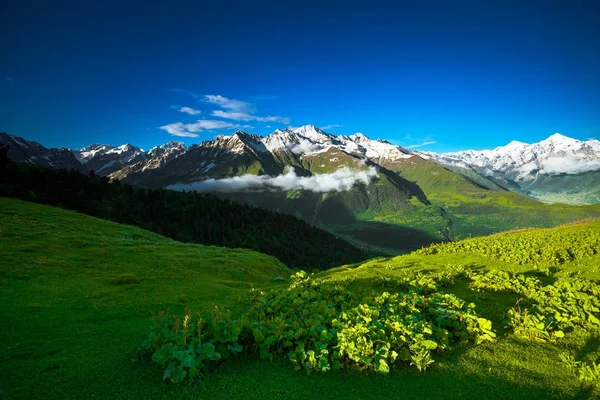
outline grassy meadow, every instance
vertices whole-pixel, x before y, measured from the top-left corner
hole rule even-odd
[[[400,399],[591,399],[600,396],[599,387],[581,381],[559,357],[566,353],[578,361],[589,363],[600,359],[600,334],[597,329],[573,329],[557,340],[528,340],[505,328],[507,313],[524,296],[507,290],[489,290],[476,287],[470,273],[483,274],[490,270],[508,272],[538,280],[540,285],[551,285],[558,281],[600,280],[599,222],[566,225],[557,228],[510,233],[449,244],[441,244],[403,256],[376,259],[319,272],[313,278],[318,285],[343,285],[350,291],[405,292],[405,283],[428,285],[428,276],[448,276],[443,285],[435,285],[433,290],[451,293],[475,305],[476,314],[491,321],[497,341],[478,344],[463,342],[434,355],[435,362],[424,372],[404,364],[393,366],[389,375],[348,370],[309,374],[295,370],[285,357],[262,358],[245,352],[192,381],[175,384],[162,380],[163,369],[138,351],[150,331],[153,313],[168,309],[183,316],[184,309],[203,310],[216,304],[230,309],[235,317],[249,310],[248,293],[252,288],[264,291],[287,289],[292,271],[273,258],[253,251],[183,244],[134,227],[112,223],[61,209],[0,197],[0,398],[13,399],[105,399],[186,399],[190,398],[239,399]],[[512,259],[505,256],[506,252],[516,253]]]

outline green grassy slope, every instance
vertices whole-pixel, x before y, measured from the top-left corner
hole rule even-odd
[[[0,197],[0,315],[2,322],[0,330],[0,391],[10,398],[89,398],[94,394],[99,398],[111,398],[120,393],[140,393],[140,398],[148,398],[157,389],[148,372],[131,363],[136,343],[141,341],[147,333],[150,312],[168,308],[181,311],[185,306],[198,309],[214,302],[235,309],[238,298],[253,286],[266,287],[273,285],[273,277],[288,276],[290,271],[274,258],[247,250],[183,244],[134,227],[112,223],[64,210]],[[154,385],[146,391],[138,386],[144,384]]]
[[[0,199],[0,316],[0,392],[4,398],[123,398],[300,399],[313,398],[315,394],[324,399],[469,399],[594,398],[599,393],[582,385],[558,360],[558,354],[564,351],[574,354],[580,360],[600,358],[600,333],[577,331],[556,342],[532,342],[517,338],[501,327],[507,311],[516,301],[515,294],[472,290],[464,277],[456,278],[442,289],[475,303],[477,313],[491,320],[499,341],[476,346],[463,345],[435,357],[436,363],[423,374],[412,368],[396,367],[388,377],[348,372],[309,376],[295,371],[287,360],[276,357],[271,361],[245,356],[228,362],[193,384],[174,385],[161,381],[162,368],[137,359],[135,350],[148,335],[151,313],[169,308],[180,314],[186,306],[199,310],[214,303],[231,308],[234,313],[244,312],[246,303],[241,300],[250,287],[283,289],[288,284],[273,278],[289,276],[290,271],[271,257],[249,251],[182,244],[136,228],[110,223],[64,210],[8,199]],[[488,268],[537,274],[541,271],[528,264],[507,261],[492,251],[473,252],[461,241],[456,249],[439,246],[436,254],[417,253],[391,258],[380,258],[319,273],[315,276],[318,281],[344,284],[353,289],[400,291],[396,283],[407,277],[465,270],[479,271]],[[578,276],[595,280],[600,279],[600,256],[597,251],[582,252],[569,259],[553,261],[548,276],[538,275],[546,284],[559,277]],[[524,233],[535,236],[535,243],[566,240],[593,249],[600,221]],[[511,234],[473,240],[516,243],[523,233]],[[538,254],[537,245],[523,253]],[[541,254],[549,254],[542,246]]]
[[[431,161],[414,157],[401,163],[388,167],[407,180],[418,184],[432,205],[442,210],[446,221],[441,219],[430,221],[433,226],[447,221],[446,228],[451,239],[457,240],[473,236],[487,235],[514,229],[531,228],[546,228],[590,217],[600,217],[600,205],[576,206],[561,204],[548,205],[536,200],[514,192],[500,190],[496,187],[489,188],[481,186],[484,182],[476,182],[453,172]],[[377,215],[378,220],[390,223],[404,224],[413,222],[404,215]]]

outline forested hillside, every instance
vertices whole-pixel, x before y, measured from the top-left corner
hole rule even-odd
[[[292,216],[245,205],[237,204],[209,195],[137,188],[93,174],[85,175],[78,171],[56,170],[35,166],[15,163],[6,158],[6,150],[0,154],[0,196],[12,197],[61,207],[105,219],[141,227],[179,241],[256,250],[274,256],[292,268],[325,269],[342,264],[355,262],[366,259],[368,255],[363,251],[325,231],[314,227]]]

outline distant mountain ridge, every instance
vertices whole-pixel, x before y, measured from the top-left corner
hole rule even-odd
[[[569,202],[581,204],[600,203],[600,141],[594,140],[581,141],[557,133],[540,142],[531,144],[514,141],[505,146],[501,146],[494,149],[477,151],[471,150],[440,154],[428,152],[420,153],[425,157],[430,157],[441,163],[449,166],[465,168],[521,193],[543,200]]]
[[[84,172],[87,170],[76,158],[70,150],[65,148],[60,149],[54,148],[49,149],[36,142],[26,140],[20,137],[2,132],[0,132],[0,146],[5,146],[9,147],[9,151],[8,156],[12,159],[21,162],[41,165],[47,167],[57,168],[74,169]]]
[[[577,196],[583,197],[582,203],[600,203],[600,175],[595,171],[558,175],[539,173],[542,168],[556,168],[565,157],[590,164],[596,161],[595,142],[582,144],[572,139],[555,135],[540,144],[530,145],[514,142],[504,148],[478,152],[472,151],[444,154],[412,151],[380,139],[374,140],[360,133],[349,135],[331,135],[311,124],[293,129],[278,129],[266,137],[239,131],[186,147],[181,143],[173,142],[145,151],[130,144],[115,146],[97,144],[73,151],[82,168],[140,187],[219,193],[219,197],[293,215],[313,225],[327,230],[355,244],[390,254],[412,250],[435,241],[445,241],[527,227],[548,227],[582,218],[600,216],[599,207],[573,208],[560,205],[554,207],[546,206],[531,197],[551,202],[576,203]],[[534,163],[538,171],[532,180],[516,179],[518,175]]]

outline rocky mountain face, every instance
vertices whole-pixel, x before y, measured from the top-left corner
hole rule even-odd
[[[424,157],[430,157],[445,165],[467,169],[492,180],[500,185],[530,196],[551,202],[555,201],[579,204],[600,203],[600,140],[579,141],[557,133],[538,143],[530,144],[515,141],[495,149],[478,151],[470,150],[443,154],[423,153]]]
[[[74,169],[84,172],[87,170],[76,158],[71,151],[65,148],[60,149],[54,148],[49,149],[36,142],[28,141],[20,137],[0,132],[0,145],[9,147],[8,157],[16,161],[41,165],[47,167],[57,168]]]
[[[221,135],[211,141],[205,141],[198,145],[194,145],[171,162],[152,171],[142,170],[119,172],[118,177],[126,182],[151,187],[162,187],[178,183],[187,183],[210,178],[220,178],[245,174],[280,174],[288,167],[293,167],[299,175],[310,175],[314,173],[326,173],[345,166],[356,167],[368,162],[384,165],[411,158],[416,154],[382,140],[372,140],[361,134],[346,136],[337,136],[326,133],[312,125],[308,125],[295,129],[277,130],[265,137],[238,131],[230,135]]]
[[[114,146],[98,144],[93,144],[78,151],[73,152],[79,161],[86,166],[88,170],[92,170],[99,175],[106,176],[123,168],[136,163],[143,161],[147,159],[147,154],[142,150],[129,144],[125,144],[120,146]]]
[[[144,154],[137,154],[128,161],[127,161],[125,166],[109,174],[109,178],[122,179],[132,174],[160,168],[166,165],[167,162],[178,157],[186,151],[186,147],[183,143],[171,141],[163,145],[154,147]]]

